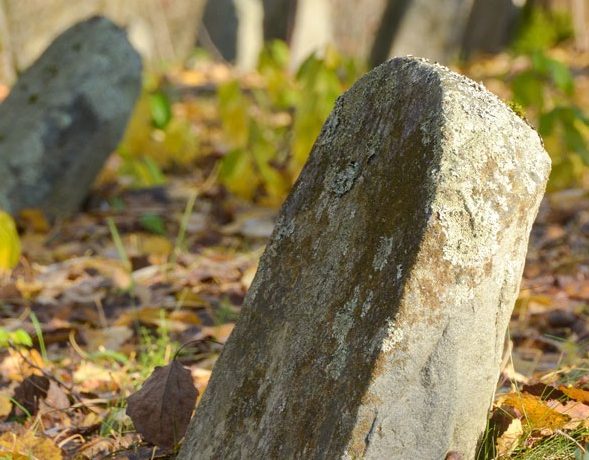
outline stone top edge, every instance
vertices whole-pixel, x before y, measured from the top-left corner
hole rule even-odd
[[[453,70],[448,67],[437,62],[424,57],[409,55],[403,56],[395,56],[384,62],[381,66],[392,65],[396,63],[417,63],[422,65],[437,74],[441,80],[453,79],[455,81],[464,84],[465,88],[469,88],[489,99],[494,103],[502,107],[512,114],[518,119],[522,121],[525,125],[536,133],[540,139],[542,146],[544,146],[543,139],[539,135],[536,128],[524,117],[517,113],[509,106],[507,102],[503,100],[497,95],[485,87],[484,83],[475,81],[468,77]]]

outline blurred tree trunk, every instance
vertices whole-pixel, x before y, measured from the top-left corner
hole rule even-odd
[[[55,37],[75,23],[90,16],[98,14],[106,16],[127,29],[131,41],[146,59],[151,62],[168,61],[186,57],[193,48],[201,18],[205,0],[106,0],[98,1],[74,0],[2,0],[0,16],[5,18],[10,47],[1,46],[3,55],[0,61],[13,60],[17,72],[29,66],[43,51]],[[0,33],[0,38],[7,33]],[[5,53],[12,55],[6,58]]]

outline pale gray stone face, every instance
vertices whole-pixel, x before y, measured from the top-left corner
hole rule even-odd
[[[295,186],[282,209],[276,227],[244,305],[242,315],[215,368],[180,455],[180,459],[303,458],[440,459],[453,450],[471,459],[483,429],[497,380],[505,332],[518,290],[529,233],[548,177],[550,161],[536,132],[487,90],[445,68],[417,58],[396,58],[371,71],[337,101]]]
[[[5,101],[0,106],[0,207],[14,213],[25,208],[40,208],[50,217],[69,215],[75,211],[82,201],[107,157],[118,145],[141,88],[141,59],[126,39],[125,32],[105,18],[92,18],[73,27],[60,36],[46,51],[20,78]]]

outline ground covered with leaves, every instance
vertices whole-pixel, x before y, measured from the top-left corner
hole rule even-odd
[[[276,208],[291,187],[336,96],[353,82],[363,69],[335,53],[308,60],[294,77],[288,73],[286,49],[278,44],[264,52],[258,72],[240,76],[227,66],[197,58],[185,68],[146,78],[145,90],[120,150],[113,155],[81,212],[67,220],[49,224],[39,210],[26,210],[16,220],[19,235],[10,234],[10,224],[0,214],[0,230],[11,243],[0,250],[0,262],[15,268],[0,275],[0,458],[79,459],[135,459],[172,458],[199,397],[206,387],[214,363],[230,333],[274,223]],[[587,191],[587,118],[580,107],[589,107],[580,94],[589,94],[588,55],[575,55],[569,49],[555,49],[548,53],[506,54],[469,64],[460,70],[485,83],[540,128],[555,163],[555,174],[533,231],[521,292],[514,311],[498,389],[480,458],[559,459],[589,458],[586,451],[589,440],[589,195]]]

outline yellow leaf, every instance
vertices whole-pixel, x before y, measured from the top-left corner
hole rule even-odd
[[[0,394],[0,418],[5,417],[11,413],[12,407],[11,397],[8,393],[4,392],[3,392],[1,393]]]
[[[561,391],[570,398],[580,402],[585,403],[589,402],[589,391],[584,390],[571,387],[561,386],[559,388],[560,392]]]
[[[511,406],[520,412],[528,424],[531,429],[558,429],[563,427],[571,419],[567,415],[561,414],[547,406],[544,402],[537,397],[526,393],[510,393],[503,398],[501,402],[501,406]]]
[[[62,460],[62,451],[48,438],[37,436],[34,432],[28,431],[20,437],[13,433],[5,433],[0,436],[0,458],[6,455],[13,460],[24,460],[33,458],[47,460]]]
[[[21,245],[14,221],[10,215],[0,210],[0,271],[5,270],[10,270],[16,266],[20,258],[21,252]]]

